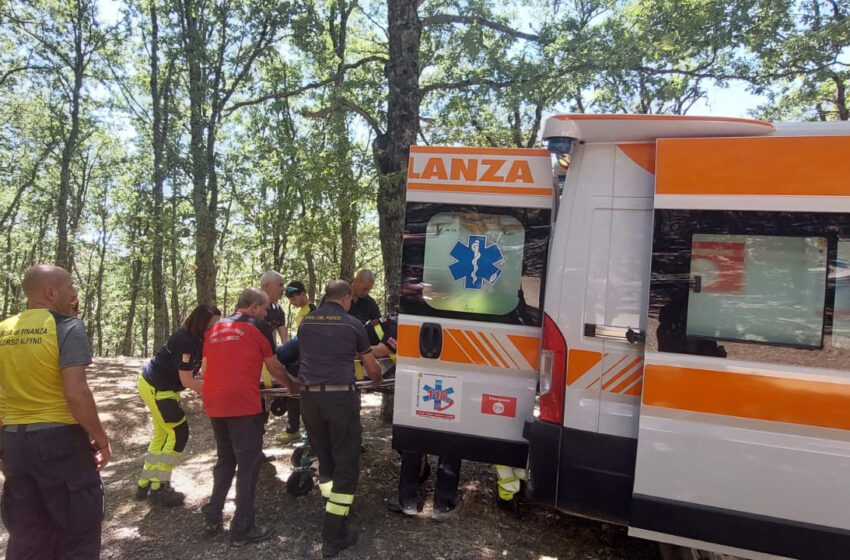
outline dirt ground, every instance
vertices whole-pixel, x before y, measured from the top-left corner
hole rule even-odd
[[[276,535],[268,542],[232,549],[226,531],[210,538],[203,533],[200,509],[211,492],[215,448],[210,425],[204,414],[200,398],[187,390],[184,401],[192,431],[184,459],[173,475],[174,486],[187,494],[185,506],[172,509],[156,508],[133,499],[133,491],[149,439],[149,418],[135,386],[142,360],[117,358],[96,360],[88,376],[113,446],[113,459],[102,474],[107,496],[107,512],[104,524],[102,559],[199,559],[203,558],[252,559],[321,559],[320,530],[323,502],[317,489],[302,498],[288,495],[284,484],[291,471],[291,448],[275,444],[275,436],[283,431],[284,421],[273,416],[265,436],[266,452],[277,458],[263,467],[258,485],[257,522],[272,524]],[[628,537],[624,528],[572,517],[533,504],[524,504],[517,519],[493,505],[495,482],[491,466],[465,462],[461,480],[463,508],[459,516],[441,524],[430,520],[433,475],[419,500],[422,507],[419,518],[405,518],[386,509],[386,501],[394,492],[399,459],[391,447],[390,427],[379,423],[380,396],[364,394],[362,415],[366,452],[362,457],[360,482],[351,522],[362,529],[358,545],[339,554],[341,559],[594,559],[658,559],[656,544]],[[226,524],[233,512],[233,489],[224,512]],[[8,534],[0,527],[0,548],[4,549]]]

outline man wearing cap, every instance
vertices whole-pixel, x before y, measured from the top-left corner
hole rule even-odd
[[[340,551],[356,543],[357,531],[348,525],[348,517],[358,483],[361,446],[360,401],[355,385],[354,359],[359,356],[370,379],[378,385],[381,380],[380,368],[372,354],[366,330],[362,323],[347,313],[351,303],[352,294],[350,285],[342,280],[334,280],[327,285],[323,304],[305,316],[299,328],[300,363],[298,381],[303,385],[301,408],[311,447],[319,460],[319,486],[323,496],[327,498],[322,530],[322,553],[324,557],[336,556]]]
[[[294,279],[286,285],[284,294],[292,306],[299,309],[295,317],[296,330],[304,317],[316,308],[315,304],[310,303],[303,283]],[[277,441],[284,444],[288,443],[300,436],[300,399],[291,397],[282,397],[285,404],[287,416],[287,426],[284,432],[277,437]],[[297,353],[297,343],[294,339],[281,346],[281,348],[294,346]]]
[[[86,366],[92,362],[84,323],[73,316],[73,303],[78,297],[70,274],[60,267],[42,264],[31,267],[25,272],[22,287],[27,299],[27,310],[0,323],[0,410],[4,484],[1,504],[3,521],[9,533],[6,558],[61,559],[93,559],[99,558],[104,507],[104,495],[99,471],[110,461],[111,451],[109,441],[100,421],[96,405],[86,379]]]

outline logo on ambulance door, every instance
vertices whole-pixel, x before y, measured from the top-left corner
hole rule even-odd
[[[467,245],[458,240],[449,254],[457,261],[450,265],[449,269],[454,280],[464,279],[464,288],[469,289],[482,290],[484,280],[494,286],[503,272],[498,265],[505,259],[498,244],[487,244],[487,236],[479,235],[469,235]]]

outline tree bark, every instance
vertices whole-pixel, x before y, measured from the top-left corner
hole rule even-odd
[[[406,173],[410,146],[415,143],[419,128],[419,114],[421,99],[419,80],[419,56],[422,26],[417,10],[418,0],[388,0],[389,60],[386,69],[388,84],[387,134],[377,137],[373,145],[373,151],[379,171],[379,181],[377,202],[386,288],[384,309],[391,313],[397,308],[400,290],[402,237],[406,188]]]
[[[82,43],[83,29],[83,19],[85,15],[85,10],[81,0],[76,1],[76,17],[74,21],[74,54],[73,65],[74,83],[72,91],[70,120],[71,128],[64,144],[60,167],[60,180],[57,204],[57,237],[56,264],[65,268],[70,269],[68,233],[68,206],[70,189],[71,161],[76,151],[80,125],[79,117],[84,68],[84,56]]]
[[[133,263],[131,274],[130,287],[130,300],[127,319],[123,339],[119,350],[119,354],[125,356],[133,356],[133,328],[137,305],[138,295],[140,291],[140,283],[142,267],[142,261],[140,257],[136,257]]]

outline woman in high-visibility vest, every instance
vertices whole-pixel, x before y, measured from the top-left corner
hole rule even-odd
[[[181,505],[186,495],[175,490],[171,484],[171,474],[188,441],[189,429],[185,414],[180,403],[180,394],[184,389],[189,388],[200,394],[203,381],[194,377],[194,373],[201,365],[204,334],[209,327],[220,319],[221,314],[218,308],[204,303],[194,309],[179,328],[170,337],[167,342],[143,368],[138,381],[140,395],[150,411],[153,425],[153,434],[136,489],[136,499],[141,500],[148,498],[151,503],[169,507]]]

